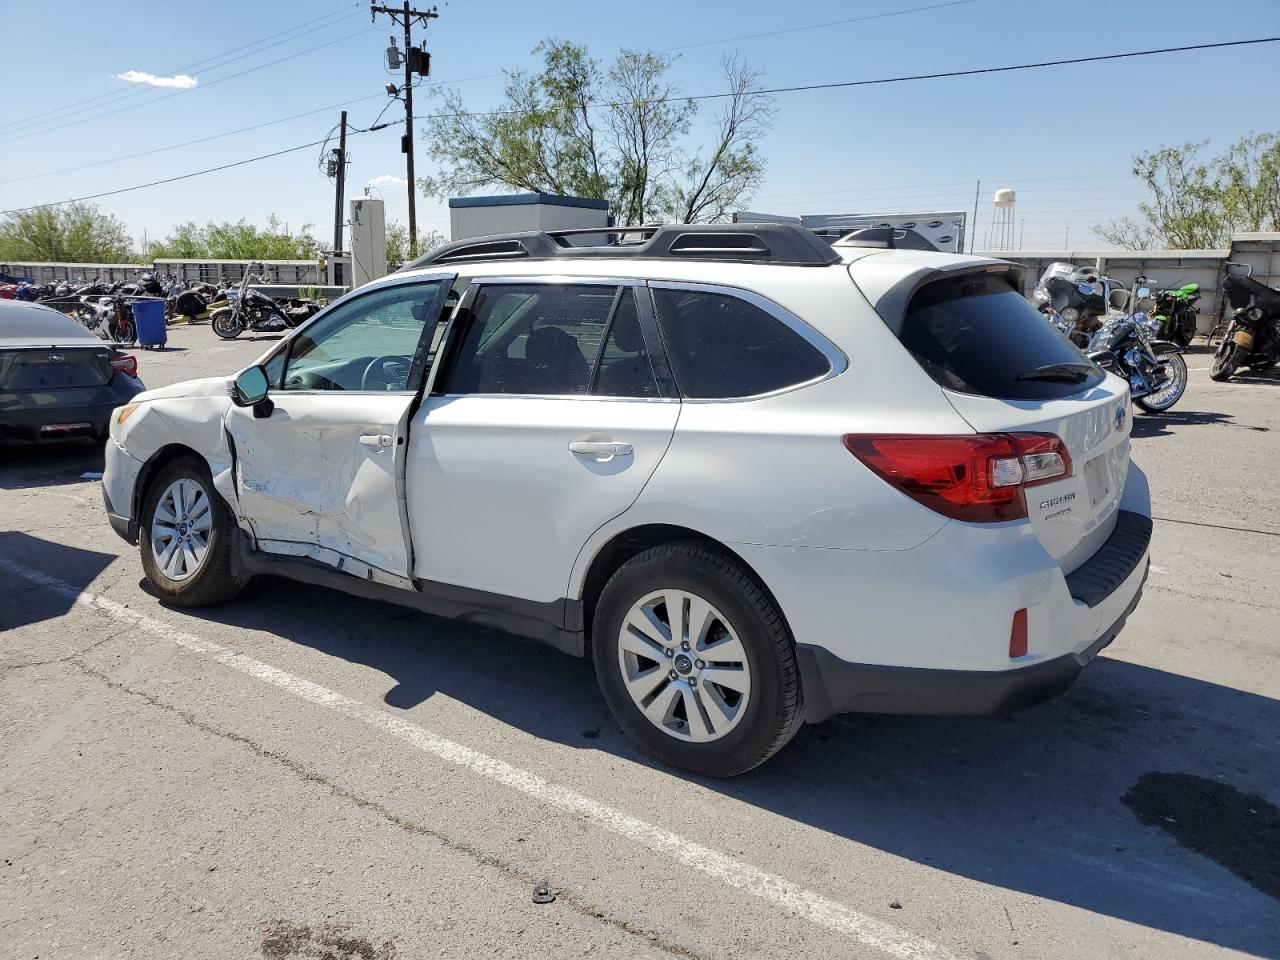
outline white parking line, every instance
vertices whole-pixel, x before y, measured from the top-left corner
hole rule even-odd
[[[955,960],[953,954],[928,940],[846,906],[775,875],[549,781],[540,776],[437,735],[426,728],[344,696],[332,690],[186,632],[99,595],[76,589],[73,585],[0,556],[0,569],[174,644],[293,694],[298,698],[369,725],[442,760],[464,767],[487,779],[520,792],[541,803],[570,813],[711,877],[883,953],[904,960]]]

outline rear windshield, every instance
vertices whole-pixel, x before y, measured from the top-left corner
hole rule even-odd
[[[1104,377],[1103,372],[1029,304],[1003,276],[987,274],[969,275],[930,282],[912,296],[898,337],[921,366],[940,386],[960,392],[1012,400],[1047,400],[1073,395],[1098,384]]]

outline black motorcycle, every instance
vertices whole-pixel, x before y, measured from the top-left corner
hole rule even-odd
[[[1098,274],[1090,268],[1081,268],[1069,263],[1055,262],[1048,266],[1036,285],[1032,298],[1038,310],[1054,323],[1081,350],[1087,349],[1092,335],[1099,329],[1108,310],[1104,287],[1100,284]]]
[[[306,307],[286,310],[270,297],[249,287],[250,281],[263,279],[252,271],[256,264],[250,263],[247,268],[234,297],[229,296],[225,306],[214,307],[210,315],[211,326],[216,335],[224,339],[234,339],[246,330],[255,331],[276,332],[297,326],[316,312]]]
[[[1211,380],[1227,381],[1242,367],[1249,367],[1256,371],[1266,370],[1280,361],[1280,292],[1252,278],[1252,267],[1240,264],[1229,264],[1224,284],[1228,299],[1234,311],[1214,358],[1210,373]]]
[[[1146,412],[1159,413],[1172,409],[1184,393],[1188,382],[1188,370],[1180,347],[1175,343],[1157,338],[1162,324],[1145,314],[1132,309],[1152,295],[1143,278],[1139,277],[1127,293],[1119,283],[1105,276],[1096,276],[1091,279],[1078,275],[1065,284],[1052,284],[1053,277],[1042,278],[1042,283],[1051,296],[1052,308],[1048,313],[1055,325],[1095,363],[1104,369],[1124,378],[1129,383],[1131,399]],[[1091,324],[1091,330],[1081,342],[1081,321]],[[1109,304],[1114,312],[1106,313]]]

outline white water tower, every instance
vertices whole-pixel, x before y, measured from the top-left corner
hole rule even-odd
[[[1013,250],[1015,245],[1015,211],[1016,195],[1013,189],[1004,188],[995,191],[990,250]]]

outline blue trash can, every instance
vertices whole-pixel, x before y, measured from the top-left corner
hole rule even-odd
[[[138,346],[146,348],[158,347],[163,349],[167,341],[167,330],[164,314],[164,300],[136,300],[132,305],[136,328]]]

